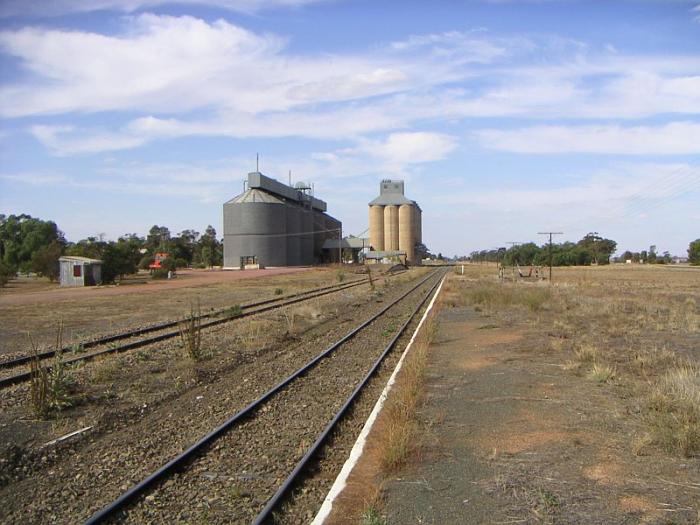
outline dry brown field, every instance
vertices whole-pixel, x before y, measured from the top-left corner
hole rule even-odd
[[[390,400],[394,398],[402,408],[406,392],[391,394],[388,408],[370,437],[367,457],[363,458],[349,482],[350,489],[336,506],[329,525],[421,523],[629,523],[700,524],[700,268],[620,265],[554,269],[553,281],[513,281],[511,271],[500,281],[495,265],[465,265],[463,276],[458,266],[443,289],[435,332],[424,364],[424,379],[409,381],[409,394],[422,391],[413,422],[396,431],[397,419]]]
[[[63,341],[68,344],[95,337],[185,316],[193,302],[199,302],[203,312],[273,297],[275,293],[287,295],[303,290],[337,282],[337,269],[286,268],[245,271],[187,270],[178,272],[178,278],[171,280],[153,281],[143,274],[127,279],[123,285],[82,288],[62,288],[43,279],[24,278],[13,281],[0,292],[0,360],[4,356],[27,353],[29,349],[28,334],[42,347],[53,344],[59,324],[63,323]],[[348,278],[352,278],[352,270],[345,270]]]

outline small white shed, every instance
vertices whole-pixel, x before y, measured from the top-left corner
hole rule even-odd
[[[100,260],[77,256],[63,256],[59,258],[60,272],[60,286],[92,286],[102,284],[101,273],[102,261]]]

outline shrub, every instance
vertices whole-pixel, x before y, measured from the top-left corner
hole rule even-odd
[[[0,286],[3,286],[8,283],[11,278],[15,277],[16,273],[5,263],[0,259]]]
[[[152,272],[151,277],[153,279],[167,279],[169,270],[162,268],[161,269],[157,269]]]

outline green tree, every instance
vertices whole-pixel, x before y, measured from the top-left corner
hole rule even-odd
[[[223,261],[223,245],[216,237],[217,233],[213,226],[209,225],[199,239],[197,244],[198,258],[199,262],[208,267],[212,267],[216,265],[221,265]]]
[[[14,278],[16,274],[9,266],[0,259],[0,287],[4,286],[8,283],[10,279]]]
[[[47,277],[52,282],[59,280],[59,259],[62,253],[63,246],[57,241],[53,241],[50,245],[39,248],[33,255],[31,261],[31,268],[36,274],[42,277]]]
[[[688,260],[691,265],[700,265],[700,238],[694,241],[690,242],[687,252],[688,252]]]
[[[169,253],[171,249],[171,235],[169,230],[167,227],[163,226],[154,225],[149,231],[145,244],[150,254],[153,254],[157,252],[165,252]]]
[[[26,272],[31,269],[33,256],[40,248],[48,246],[54,241],[62,246],[66,245],[64,235],[53,221],[44,221],[25,214],[8,216],[0,215],[0,255],[4,263],[14,271],[21,271]]]
[[[608,264],[610,257],[615,250],[617,245],[615,241],[601,237],[597,232],[591,232],[578,242],[578,246],[589,251],[591,255],[592,262],[599,264]]]

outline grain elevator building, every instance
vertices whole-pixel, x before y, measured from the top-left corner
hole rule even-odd
[[[374,252],[385,253],[389,256],[397,252],[403,252],[409,264],[421,264],[421,255],[415,248],[422,243],[422,210],[415,201],[409,199],[404,196],[404,182],[400,180],[382,180],[380,184],[380,195],[369,203],[369,231],[371,248]]]
[[[338,238],[342,227],[341,222],[325,213],[327,206],[325,202],[314,197],[309,186],[300,182],[294,187],[283,184],[258,172],[251,172],[244,184],[244,192],[223,204],[224,262],[224,267],[239,268],[244,260],[255,257],[259,264],[266,266],[305,266],[320,262],[324,241],[329,238]]]

